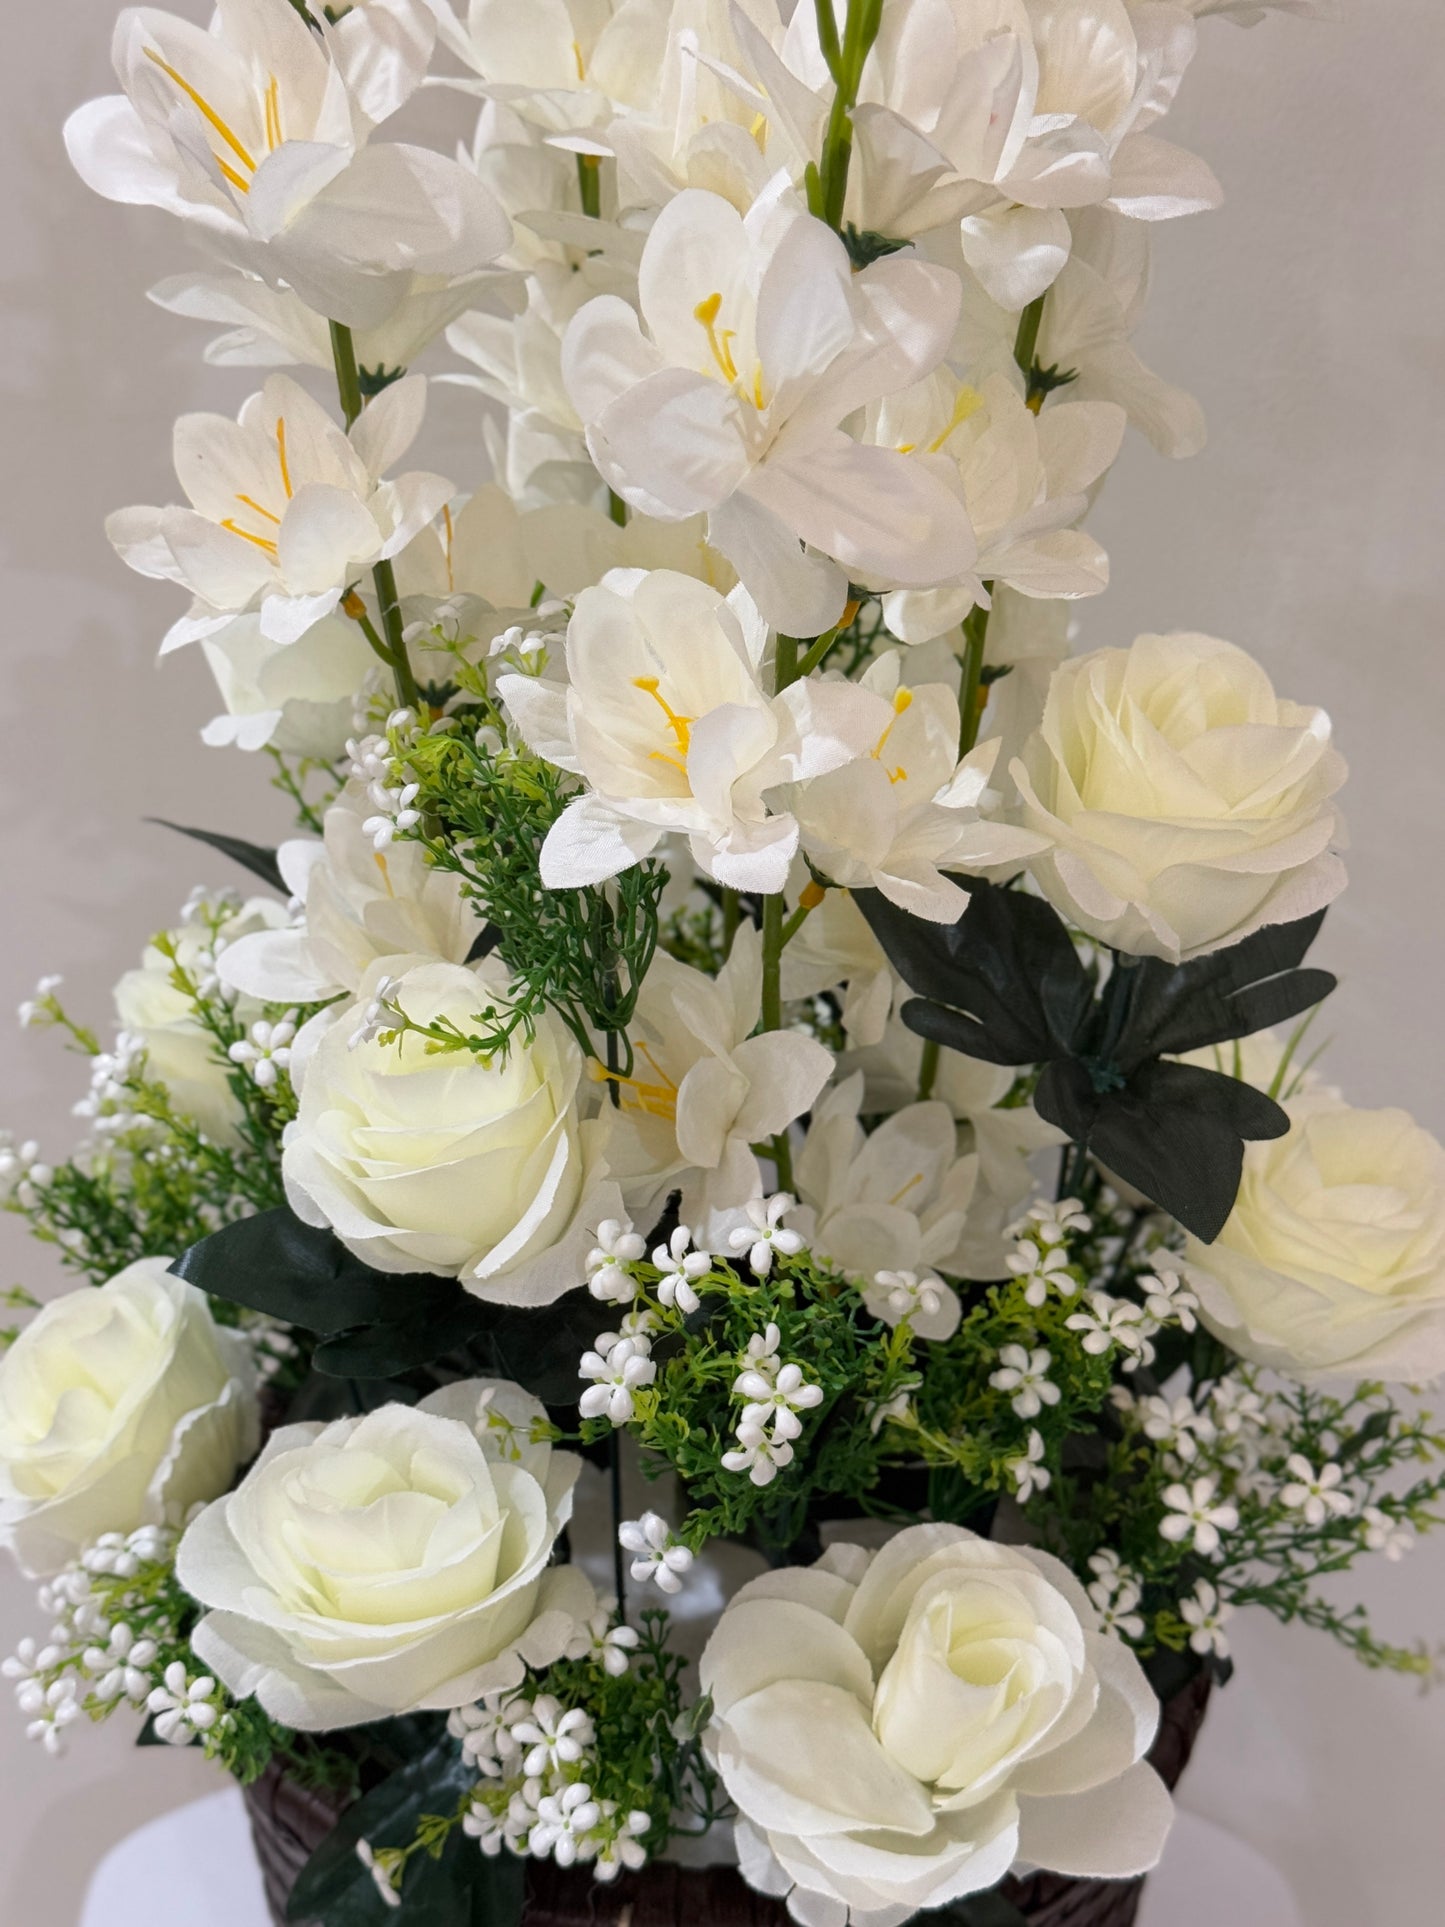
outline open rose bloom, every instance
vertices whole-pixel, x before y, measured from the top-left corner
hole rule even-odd
[[[204,21],[126,5],[110,44],[118,91],[74,107],[64,141],[81,182],[176,240],[154,320],[243,381],[131,436],[174,462],[175,500],[113,509],[104,530],[121,564],[174,598],[154,637],[214,676],[202,742],[270,781],[239,822],[154,794],[207,879],[148,941],[123,900],[72,921],[118,957],[113,1037],[43,977],[21,1014],[85,1060],[73,1151],[0,1130],[0,1200],[68,1271],[64,1295],[21,1284],[0,1347],[0,1540],[42,1587],[37,1628],[3,1663],[29,1737],[53,1754],[124,1708],[242,1782],[279,1921],[523,1924],[524,1916],[823,1927],[1130,1921],[1168,1842],[1174,1787],[1215,1693],[1257,1694],[1268,1651],[1229,1624],[1241,1604],[1328,1631],[1371,1666],[1427,1677],[1434,1663],[1340,1601],[1339,1575],[1370,1556],[1397,1562],[1445,1512],[1445,1439],[1417,1396],[1445,1367],[1445,1150],[1404,1110],[1353,1108],[1317,1060],[1346,841],[1329,665],[1243,600],[1230,639],[1123,629],[1096,505],[1128,440],[1182,460],[1207,433],[1167,340],[1142,359],[1154,229],[1219,205],[1211,162],[1171,138],[1174,101],[1236,24],[1313,10],[1305,0],[219,0]],[[128,751],[147,784],[168,766],[163,696]],[[1293,28],[1277,19],[1248,48],[1276,92]],[[298,1780],[316,1839],[277,1835]],[[83,798],[50,815],[86,835]]]

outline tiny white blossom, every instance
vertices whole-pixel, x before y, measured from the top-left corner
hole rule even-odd
[[[559,1794],[543,1796],[538,1803],[538,1817],[529,1837],[528,1850],[536,1857],[552,1857],[560,1867],[569,1867],[579,1860],[593,1857],[586,1851],[587,1839],[603,1816],[586,1782],[569,1783]]]
[[[1027,1238],[1019,1241],[1014,1250],[1005,1260],[1007,1269],[1016,1277],[1027,1281],[1024,1295],[1026,1303],[1036,1309],[1044,1304],[1051,1289],[1071,1298],[1080,1288],[1069,1269],[1070,1259],[1066,1248],[1059,1246],[1047,1248]]]
[[[989,1382],[993,1388],[1015,1394],[1011,1400],[1012,1408],[1018,1417],[1026,1419],[1037,1417],[1045,1405],[1056,1405],[1061,1397],[1060,1388],[1049,1380],[1048,1371],[1052,1361],[1050,1352],[1044,1348],[1029,1350],[1018,1344],[1007,1344],[1000,1351],[1000,1369],[991,1374]]]
[[[526,1748],[522,1762],[522,1771],[530,1777],[541,1777],[577,1762],[595,1741],[596,1731],[592,1717],[582,1708],[565,1708],[553,1694],[541,1694],[533,1702],[529,1717],[512,1727],[512,1736]]]
[[[1122,1368],[1127,1371],[1152,1361],[1154,1353],[1143,1328],[1144,1315],[1140,1307],[1102,1292],[1089,1292],[1086,1307],[1070,1315],[1065,1322],[1067,1329],[1082,1333],[1081,1348],[1091,1356],[1100,1356],[1116,1346],[1123,1354]]]
[[[693,1248],[693,1233],[687,1226],[679,1225],[673,1231],[667,1243],[657,1246],[652,1253],[652,1263],[664,1275],[657,1288],[659,1302],[685,1317],[698,1309],[701,1301],[693,1286],[694,1281],[705,1276],[712,1266],[712,1254],[701,1248]]]
[[[376,813],[364,820],[362,826],[363,833],[371,837],[374,849],[380,852],[385,850],[398,835],[415,827],[422,819],[422,812],[413,807],[421,785],[412,781],[394,789],[377,780],[370,785],[368,795]]]
[[[753,1198],[744,1207],[749,1223],[733,1230],[729,1235],[729,1247],[735,1254],[746,1252],[749,1269],[758,1277],[769,1276],[776,1255],[793,1256],[803,1249],[804,1241],[800,1234],[783,1227],[782,1220],[795,1206],[796,1200],[787,1193],[779,1193],[768,1199]]]
[[[579,1365],[579,1376],[594,1381],[581,1395],[578,1408],[583,1418],[607,1417],[615,1427],[627,1424],[635,1413],[634,1391],[654,1383],[657,1365],[648,1357],[649,1341],[644,1337],[618,1337],[605,1351],[590,1350],[583,1355]]]
[[[1212,1476],[1202,1476],[1189,1485],[1176,1483],[1164,1488],[1162,1498],[1170,1513],[1160,1523],[1160,1534],[1167,1542],[1178,1543],[1190,1538],[1195,1551],[1208,1558],[1218,1551],[1222,1533],[1239,1526],[1238,1509],[1229,1502],[1216,1503],[1218,1480]]]
[[[1381,1553],[1391,1562],[1397,1562],[1413,1549],[1416,1542],[1414,1530],[1405,1523],[1393,1520],[1379,1507],[1367,1506],[1361,1515],[1364,1543],[1368,1550]]]
[[[1261,1429],[1266,1421],[1264,1401],[1255,1390],[1237,1377],[1227,1376],[1216,1384],[1211,1395],[1212,1415],[1221,1432],[1232,1437]]]
[[[248,1039],[231,1044],[228,1054],[231,1061],[248,1069],[254,1082],[262,1089],[273,1089],[283,1071],[289,1073],[291,1050],[297,1031],[297,1012],[291,1011],[274,1024],[260,1020],[252,1025]]]
[[[909,1377],[889,1399],[876,1402],[869,1407],[866,1414],[871,1434],[876,1437],[887,1423],[895,1421],[907,1421],[912,1413],[912,1399],[924,1382],[921,1377]]]
[[[1107,1548],[1091,1556],[1089,1564],[1096,1577],[1088,1585],[1088,1595],[1100,1614],[1101,1631],[1117,1633],[1127,1639],[1141,1639],[1145,1630],[1144,1618],[1136,1610],[1140,1602],[1142,1589],[1136,1576],[1122,1565],[1116,1552]]]
[[[1287,1507],[1301,1512],[1307,1525],[1317,1529],[1332,1516],[1343,1517],[1354,1511],[1354,1503],[1348,1493],[1340,1489],[1343,1478],[1342,1468],[1335,1462],[1325,1463],[1317,1472],[1303,1455],[1296,1453],[1287,1458],[1285,1470],[1292,1475],[1292,1481],[1280,1487],[1279,1500]]]
[[[873,1284],[865,1293],[865,1304],[874,1316],[894,1329],[906,1319],[914,1326],[917,1336],[935,1339],[950,1336],[957,1328],[961,1315],[961,1306],[956,1292],[943,1280],[931,1272],[918,1273],[912,1270],[886,1271],[875,1273]]]
[[[794,1439],[800,1435],[803,1426],[798,1414],[821,1404],[824,1396],[821,1386],[807,1381],[799,1363],[789,1362],[780,1366],[772,1376],[754,1369],[743,1372],[734,1382],[733,1393],[747,1400],[738,1422],[738,1429],[770,1426],[774,1440]]]
[[[1197,1313],[1199,1306],[1197,1295],[1172,1271],[1162,1270],[1157,1273],[1141,1275],[1137,1282],[1144,1295],[1144,1310],[1159,1327],[1175,1322],[1188,1333],[1197,1329]]]
[[[1047,1491],[1051,1483],[1051,1473],[1043,1463],[1045,1452],[1044,1442],[1038,1430],[1031,1427],[1025,1453],[1006,1462],[1005,1468],[1015,1481],[1017,1500],[1025,1504],[1037,1492]]]
[[[634,1229],[630,1222],[609,1219],[602,1222],[597,1229],[597,1244],[585,1260],[588,1286],[592,1296],[602,1302],[629,1303],[636,1297],[638,1286],[623,1267],[643,1259],[646,1251],[645,1241]]]
[[[570,1660],[589,1660],[600,1665],[611,1677],[620,1677],[628,1671],[631,1655],[640,1643],[640,1635],[632,1627],[613,1623],[618,1603],[611,1595],[599,1600],[597,1610],[585,1623],[578,1625],[564,1655]]]
[[[37,983],[33,996],[19,1004],[18,1017],[21,1027],[37,1027],[54,1021],[54,994],[64,981],[60,975],[51,974],[42,977]]]
[[[163,1686],[152,1689],[146,1703],[154,1718],[155,1731],[160,1738],[170,1744],[185,1745],[197,1734],[209,1731],[220,1719],[220,1709],[211,1703],[218,1683],[208,1675],[190,1679],[183,1661],[176,1660],[165,1669]]]
[[[618,1540],[623,1549],[632,1553],[631,1576],[640,1582],[653,1581],[663,1593],[675,1594],[681,1590],[684,1576],[693,1564],[694,1554],[675,1537],[668,1523],[656,1512],[648,1511],[635,1521],[624,1521],[618,1529]]]
[[[763,1487],[771,1483],[778,1470],[791,1463],[795,1450],[789,1440],[770,1437],[762,1426],[740,1424],[737,1429],[738,1446],[722,1455],[721,1463],[726,1470],[737,1472],[748,1471],[753,1484]]]
[[[1196,1583],[1193,1599],[1183,1600],[1179,1608],[1181,1617],[1192,1629],[1189,1641],[1190,1648],[1198,1655],[1206,1656],[1212,1653],[1221,1660],[1229,1657],[1229,1640],[1222,1630],[1225,1623],[1233,1616],[1234,1608],[1220,1599],[1216,1589],[1208,1580],[1200,1579]]]
[[[631,1811],[610,1843],[600,1850],[594,1871],[599,1880],[611,1881],[622,1871],[637,1871],[647,1864],[648,1855],[638,1836],[647,1832],[652,1825],[651,1816],[643,1810],[637,1809]]]
[[[355,1849],[356,1857],[368,1871],[385,1905],[390,1909],[400,1909],[403,1903],[399,1892],[383,1857],[379,1859],[368,1841],[364,1838],[357,1841]]]
[[[398,978],[383,975],[377,982],[374,995],[365,1010],[360,1022],[349,1038],[350,1048],[355,1049],[374,1041],[379,1034],[395,1025],[396,1016],[388,1007],[398,987]]]
[[[1198,1410],[1186,1394],[1171,1401],[1162,1395],[1152,1395],[1139,1401],[1137,1409],[1142,1416],[1144,1434],[1152,1440],[1166,1445],[1186,1464],[1194,1462],[1199,1444],[1211,1442],[1215,1436],[1215,1427],[1208,1414]]]

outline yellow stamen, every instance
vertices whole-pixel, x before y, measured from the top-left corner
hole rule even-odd
[[[762,153],[766,154],[769,124],[767,116],[760,111],[751,123],[750,132],[752,138]]]
[[[274,558],[278,554],[277,543],[255,534],[245,529],[232,519],[228,518],[219,523],[221,527],[260,548]]]
[[[284,417],[278,417],[275,429],[280,470],[285,495],[288,501],[292,499],[294,493],[289,468],[287,453],[287,431]]]
[[[755,369],[753,389],[753,401],[756,408],[760,413],[764,411],[766,404],[763,386],[762,370],[760,364]]]
[[[250,173],[255,174],[257,163],[246,147],[200,92],[190,83],[154,49],[146,48],[145,54],[191,101]]]
[[[684,758],[690,749],[690,730],[694,719],[680,715],[661,694],[659,678],[634,678],[633,685],[652,697],[662,710],[676,740],[677,747]],[[657,758],[671,763],[679,769],[683,769],[683,764],[672,757],[659,752],[653,752]]]
[[[898,445],[897,452],[904,455],[910,454],[916,450],[918,444],[910,442],[904,444]]]
[[[444,556],[449,592],[455,593],[454,560],[453,553],[454,531],[453,520],[449,506],[443,505],[442,514],[445,533],[444,540]]]
[[[248,495],[238,492],[235,499],[270,523],[280,526],[280,518]]]
[[[897,1206],[910,1191],[923,1182],[923,1173],[916,1173],[888,1201],[890,1206]]]
[[[729,345],[736,335],[736,330],[725,329],[719,332],[716,326],[722,307],[722,294],[715,292],[694,308],[694,318],[704,327],[712,355],[724,377],[730,384],[738,380],[738,370]]]
[[[580,43],[575,40],[571,43],[576,69],[578,81],[585,81],[586,73],[584,58]]]
[[[879,760],[893,730],[899,718],[912,706],[913,695],[910,689],[901,688],[896,692],[893,702],[894,714],[871,754],[874,760]],[[906,773],[901,771],[896,775],[890,772],[890,780],[898,780],[898,775]]]
[[[279,95],[279,81],[276,75],[271,75],[265,98],[265,128],[269,152],[274,152],[283,142]]]
[[[939,453],[954,431],[965,422],[984,405],[982,394],[965,383],[958,390],[948,424],[929,446],[928,453]]]
[[[385,854],[379,851],[374,853],[374,861],[381,875],[388,897],[394,898],[395,893],[390,879],[388,866]]]
[[[657,1081],[653,1082],[638,1076],[612,1071],[594,1060],[591,1067],[595,1081],[615,1083],[624,1094],[621,1099],[621,1109],[639,1111],[646,1115],[675,1122],[678,1086],[657,1063],[646,1044],[639,1044],[638,1054],[652,1070]]]
[[[214,156],[217,166],[225,179],[242,194],[250,194],[250,182],[220,156]]]

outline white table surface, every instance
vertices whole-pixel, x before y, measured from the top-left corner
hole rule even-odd
[[[79,1927],[270,1927],[240,1794],[230,1788],[153,1821],[114,1847],[96,1869]],[[1250,1847],[1208,1821],[1180,1809],[1163,1866],[1149,1879],[1139,1927],[1304,1927],[1283,1876]]]

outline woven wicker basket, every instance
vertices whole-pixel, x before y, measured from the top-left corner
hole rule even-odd
[[[594,1882],[583,1872],[560,1870],[550,1863],[530,1862],[525,1927],[792,1927],[782,1903],[754,1893],[731,1869],[686,1870],[662,1863],[606,1886]],[[298,1787],[273,1768],[244,1793],[273,1921],[284,1927],[286,1901],[301,1869],[338,1819],[338,1807],[325,1797]],[[1004,1891],[1034,1927],[1134,1927],[1144,1882],[1086,1881],[1040,1873],[1027,1880],[1006,1882]],[[1207,1675],[1201,1675],[1166,1705],[1151,1758],[1171,1789],[1185,1769],[1204,1718],[1210,1689]]]

